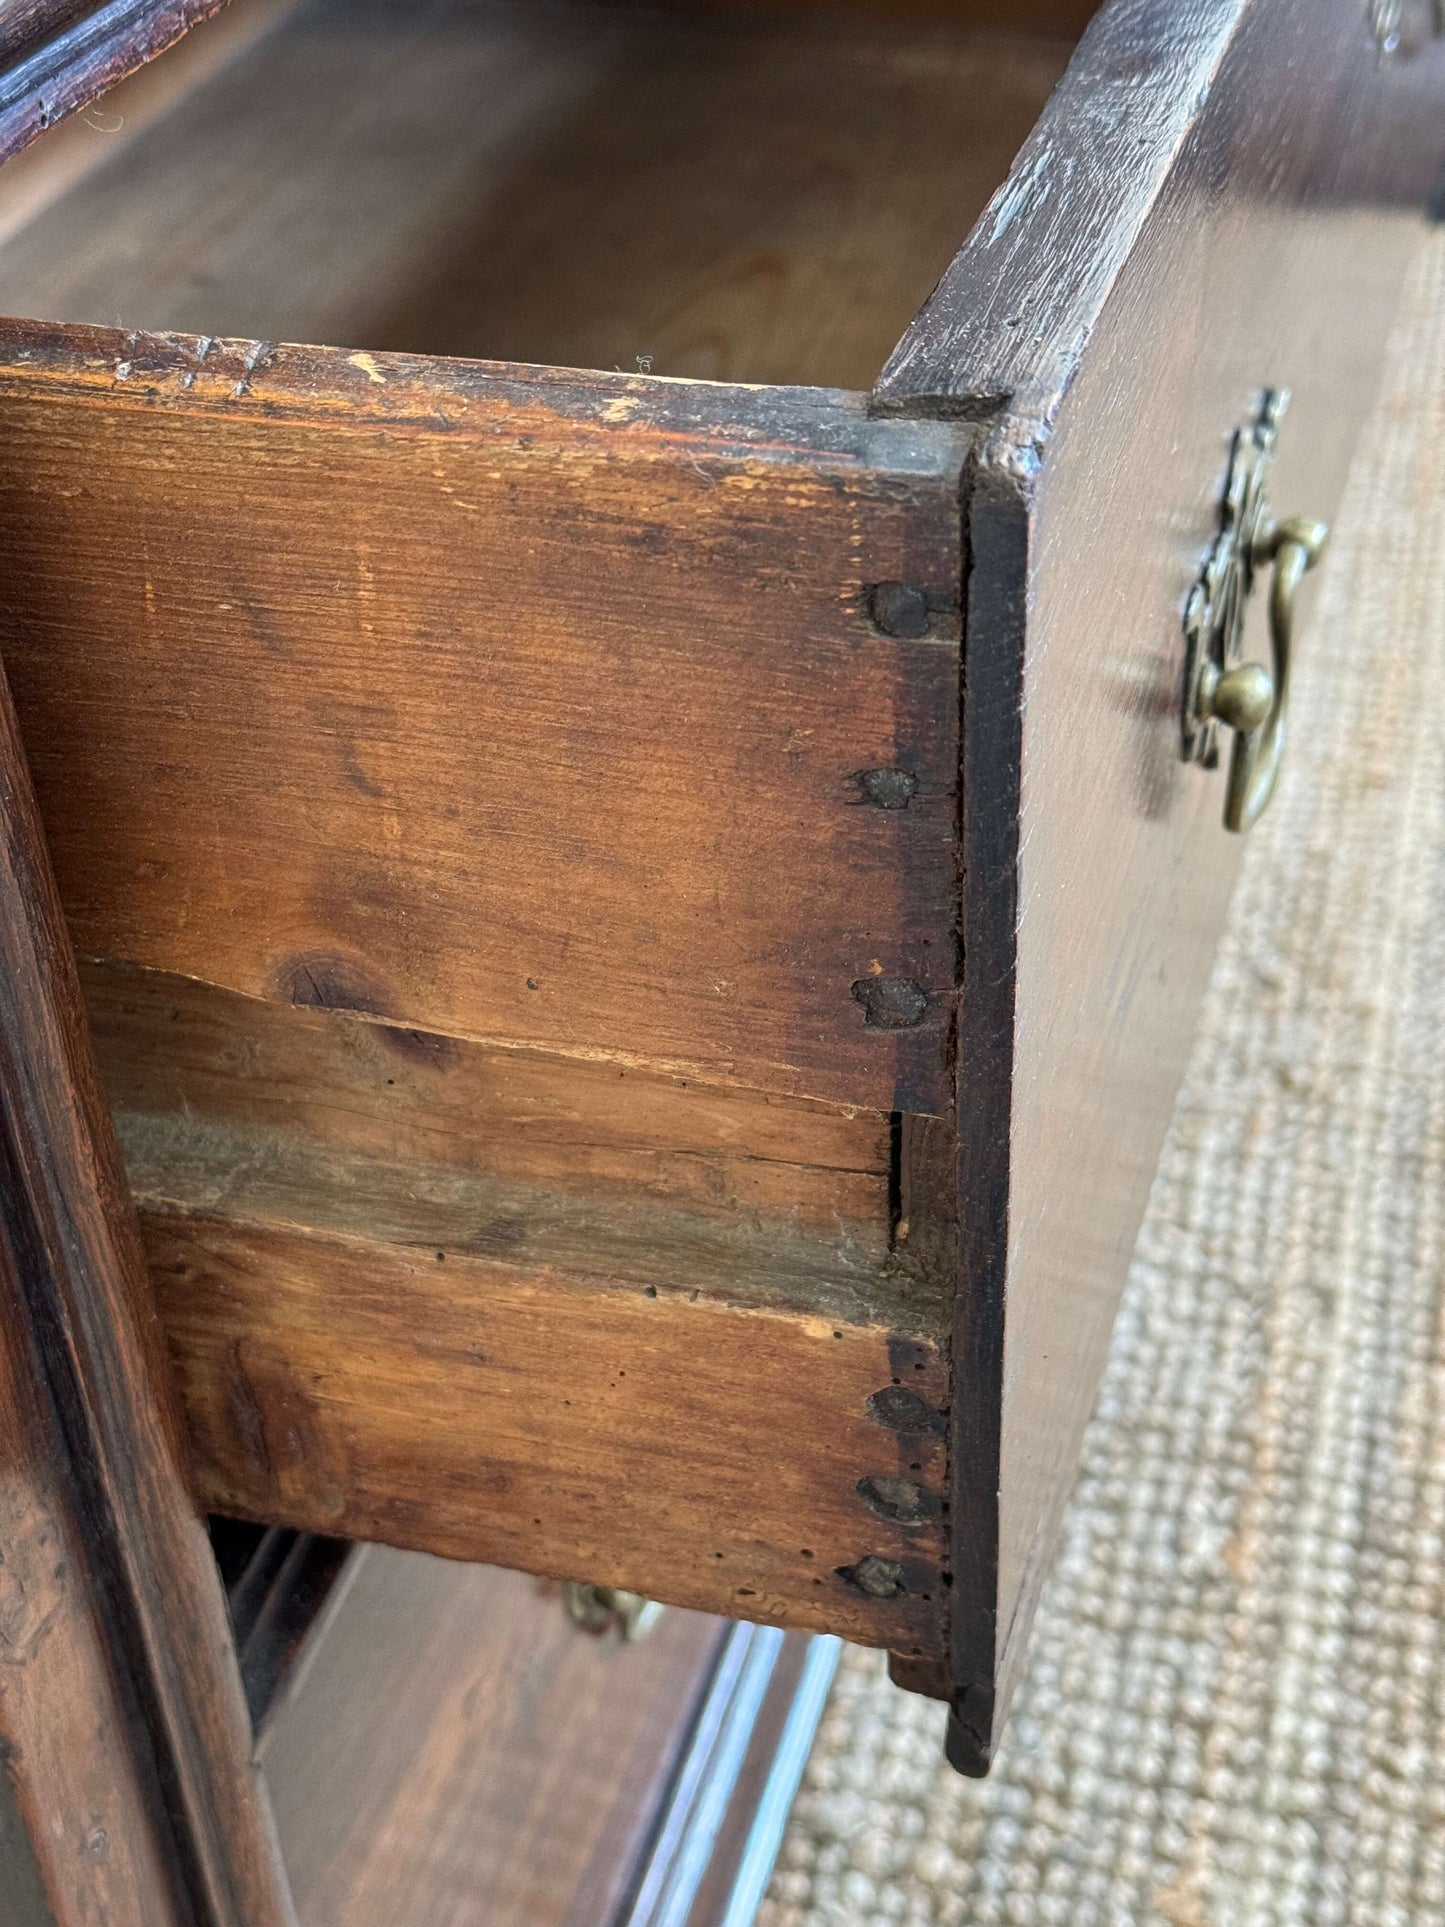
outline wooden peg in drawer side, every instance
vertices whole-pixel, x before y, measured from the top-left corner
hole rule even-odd
[[[920,1656],[944,1648],[946,1344],[951,1273],[924,1221],[898,1222],[897,1125],[886,1116],[483,1046],[260,1002],[147,971],[88,966],[85,988],[209,1506],[220,1512],[618,1585],[678,1604],[824,1630]]]
[[[163,968],[284,1003],[344,1009],[404,1027],[673,1070],[884,1111],[946,1112],[951,1098],[961,555],[958,498],[966,439],[951,425],[872,422],[862,397],[822,390],[758,389],[8,323],[0,327],[0,423],[7,579],[3,645],[75,937],[83,953]]]

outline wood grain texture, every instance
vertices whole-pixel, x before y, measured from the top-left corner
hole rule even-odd
[[[89,966],[85,986],[97,1048],[135,1182],[152,1198],[409,1243],[434,1241],[426,1225],[447,1222],[474,1247],[593,1276],[667,1285],[683,1272],[697,1286],[734,1302],[926,1328],[947,1314],[953,1251],[894,1203],[894,1124],[889,1118],[479,1047],[330,1014],[280,1008],[153,973]],[[948,1137],[941,1120],[911,1120],[917,1126]]]
[[[0,1735],[7,1762],[5,1800],[14,1800],[18,1847],[6,1855],[7,1875],[19,1875],[21,1850],[33,1865],[18,1894],[7,1894],[24,1925],[80,1922],[100,1906],[128,1927],[185,1920],[155,1818],[159,1800],[150,1761],[133,1755],[134,1710],[107,1640],[101,1605],[87,1581],[85,1542],[40,1359],[26,1343],[27,1307],[11,1263],[5,1265],[0,1390],[5,1412],[0,1517],[5,1559],[0,1594]]]
[[[90,14],[100,11],[96,0],[5,0],[0,6],[0,57],[14,59]]]
[[[5,312],[224,336],[310,341],[738,381],[867,387],[1007,169],[1064,64],[1068,45],[971,30],[957,21],[920,26],[801,14],[467,0],[313,0],[0,252],[0,302]]]
[[[120,1927],[279,1926],[292,1917],[249,1752],[249,1737],[217,1574],[182,1464],[166,1368],[139,1243],[90,1051],[75,973],[8,696],[0,683],[0,1190],[6,1203],[0,1241],[0,1541],[0,1732],[6,1768],[51,1912],[63,1927],[104,1918]]]
[[[45,130],[98,97],[106,89],[166,49],[195,24],[218,12],[224,0],[91,0],[21,0],[0,10],[0,162],[21,150]]]
[[[303,1927],[377,1927],[401,1919],[410,1927],[464,1927],[482,1912],[495,1927],[592,1927],[618,1918],[727,1631],[718,1620],[673,1610],[635,1647],[584,1634],[566,1619],[556,1587],[486,1568],[461,1567],[381,1548],[366,1548],[345,1597],[318,1633],[296,1686],[271,1723],[261,1749]]]
[[[833,1259],[847,1270],[883,1262],[888,1250],[892,1153],[889,1118],[620,1067],[488,1047],[253,1000],[159,973],[90,964],[80,971],[96,1047],[112,1104],[132,1117],[209,1120],[237,1131],[281,1134],[404,1166],[442,1168],[516,1201],[545,1192],[554,1198],[687,1211],[753,1236],[767,1215],[838,1247]],[[933,1273],[945,1277],[948,1264],[935,1252]]]
[[[1222,780],[1178,762],[1181,608],[1215,528],[1230,437],[1270,384],[1295,391],[1270,489],[1279,512],[1329,517],[1371,396],[1380,349],[1418,220],[1408,201],[1439,162],[1440,115],[1426,136],[1349,0],[1201,4],[1105,6],[1013,176],[883,378],[879,406],[995,418],[974,473],[964,715],[966,956],[961,1017],[962,1266],[955,1348],[955,1761],[974,1772],[986,1765],[1019,1666],[1239,853],[1221,827]]]
[[[939,1642],[944,1359],[938,1341],[899,1322],[864,1323],[823,1300],[804,1311],[768,1277],[743,1301],[734,1254],[725,1275],[701,1262],[668,1275],[667,1228],[635,1212],[633,1279],[491,1254],[513,1228],[484,1217],[464,1188],[409,1180],[412,1189],[451,1194],[413,1198],[404,1217],[393,1188],[374,1227],[357,1208],[369,1189],[382,1194],[389,1174],[355,1166],[328,1222],[300,1224],[289,1192],[269,1216],[259,1185],[236,1198],[237,1144],[221,1138],[210,1170],[197,1158],[166,1180],[137,1145],[133,1160],[148,1251],[208,1505],[224,1513],[628,1587],[674,1603],[839,1632],[863,1642],[925,1651]],[[877,1598],[859,1572],[868,1559],[892,1562]],[[306,1186],[311,1218],[321,1218],[313,1174]]]
[[[1179,199],[1181,152],[1196,137],[1202,99],[1211,95],[1229,115],[1249,85],[1251,0],[1109,0],[1071,58],[1067,82],[1054,93],[997,194],[891,357],[875,389],[875,404],[881,411],[985,417],[1009,404],[1043,421],[1066,387],[1116,281],[1168,206],[1183,220],[1210,219],[1200,186],[1186,207]],[[1438,157],[1418,96],[1420,65],[1380,59],[1366,10],[1356,6],[1344,17],[1316,26],[1305,11],[1278,30],[1293,62],[1287,77],[1292,98],[1302,73],[1313,71],[1324,90],[1312,145],[1333,138],[1335,171],[1351,173],[1333,200],[1338,208],[1357,199],[1362,217],[1381,202],[1418,209],[1438,182]],[[1228,137],[1232,192],[1259,191],[1270,206],[1277,202],[1278,129],[1244,112]],[[1373,81],[1389,99],[1398,142],[1381,142],[1360,94]],[[1325,75],[1311,44],[1319,33],[1335,44],[1336,72]]]
[[[581,1574],[668,1599],[940,1652],[944,1363],[952,1259],[918,1226],[895,1223],[889,1119],[479,1046],[256,1001],[153,973],[89,966],[84,979],[96,1044],[119,1125],[211,1510],[572,1576]],[[869,1557],[900,1562],[899,1593],[880,1600],[859,1587],[856,1570]]]
[[[0,433],[6,441],[3,641],[75,939],[83,953],[155,966],[285,1002],[347,1009],[404,1027],[659,1066],[887,1111],[946,1109],[952,1020],[961,450],[950,428],[869,422],[861,402],[823,391],[745,390],[460,363],[10,325],[0,329]],[[880,632],[873,587],[915,583],[928,603],[915,638]],[[861,779],[873,769],[899,770],[911,786],[906,808],[874,807]]]
[[[1250,0],[1110,0],[1072,58],[1066,84],[1055,93],[996,196],[891,358],[876,387],[876,404],[912,413],[986,415],[1010,402],[1036,411],[1056,397],[1067,381],[1100,310],[1173,170],[1181,143],[1197,119],[1200,98],[1209,91]]]
[[[210,1493],[256,1515],[591,1576],[935,1654],[943,1520],[896,1532],[920,1566],[891,1601],[857,1599],[859,1485],[916,1463],[941,1502],[946,1381],[934,1258],[959,1238],[952,1485],[954,1758],[986,1765],[1020,1659],[1233,870],[1217,781],[1176,762],[1180,608],[1212,532],[1230,434],[1269,383],[1294,389],[1273,490],[1283,512],[1332,512],[1420,201],[1439,164],[1438,63],[1382,64],[1356,0],[1110,0],[977,229],[899,346],[870,402],[825,390],[719,388],[382,354],[403,346],[766,379],[864,382],[1047,90],[1060,49],[953,34],[598,10],[446,6],[432,41],[404,7],[315,5],[2,255],[0,275],[93,317],[256,331],[239,344],[16,326],[0,382],[7,568],[3,633],[74,927],[88,952],[366,1018],[364,1102],[339,1124],[348,1076],[321,1017],[295,1032],[313,1109],[274,1077],[268,1118],[197,1061],[140,1075],[126,1134]],[[877,1475],[869,1398],[921,1365],[929,1444]],[[958,1117],[958,1214],[948,1127],[904,1119],[882,1217],[876,1121],[766,1108],[776,1098]],[[397,161],[366,111],[346,137],[282,138],[328,74],[342,126],[392,72]],[[959,493],[968,461],[963,847],[958,845]],[[466,1067],[418,1071],[399,1115],[377,1073],[415,1037]],[[916,1029],[870,1027],[867,988],[881,978],[928,992]],[[930,632],[883,636],[876,586],[919,582]],[[276,349],[270,315],[313,317],[353,353]],[[951,1034],[959,857],[966,949],[956,1088]],[[918,779],[905,810],[864,800],[870,767]],[[85,276],[49,266],[60,233],[98,242]],[[756,1452],[783,1410],[787,1453],[760,1492]],[[808,1547],[833,1575],[806,1570],[786,1530],[808,1507]],[[571,1122],[553,1053],[586,1066]],[[248,190],[217,220],[218,183]],[[202,1116],[176,1122],[193,1076]],[[792,1169],[772,1127],[800,1132]],[[522,1147],[518,1116],[552,1120]]]

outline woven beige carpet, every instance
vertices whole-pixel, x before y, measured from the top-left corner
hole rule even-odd
[[[847,1654],[760,1918],[761,1927],[974,1927],[975,1922],[1097,1927],[1435,1927],[1445,1919],[1445,751],[1445,241],[1429,242],[1391,349],[1384,400],[1357,468],[1310,628],[1283,788],[1252,843],[1123,1307],[1064,1542],[1034,1635],[1029,1672],[991,1780],[965,1783],[941,1765],[942,1709],[893,1691],[874,1655]]]

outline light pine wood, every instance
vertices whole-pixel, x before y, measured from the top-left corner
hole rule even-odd
[[[934,1649],[942,1610],[938,1411],[947,1391],[941,1346],[897,1327],[731,1302],[686,1281],[632,1286],[469,1251],[469,1223],[418,1213],[403,1236],[263,1222],[254,1197],[245,1215],[147,1195],[148,1174],[139,1170],[142,1216],[155,1284],[188,1414],[203,1494],[217,1511],[621,1586],[683,1605],[824,1630],[907,1653]],[[913,1396],[902,1433],[877,1416],[903,1385]],[[890,1596],[868,1591],[872,1571]]]

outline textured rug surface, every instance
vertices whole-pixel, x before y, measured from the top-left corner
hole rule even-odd
[[[760,1918],[761,1927],[973,1927],[973,1923],[1114,1927],[1429,1927],[1445,1917],[1445,910],[1445,244],[1435,239],[1423,251],[1388,359],[1385,391],[1308,627],[1309,655],[1283,788],[1252,843],[1129,1285],[1064,1541],[1034,1634],[1029,1671],[990,1781],[961,1782],[941,1764],[943,1709],[892,1690],[875,1655],[847,1654]]]

